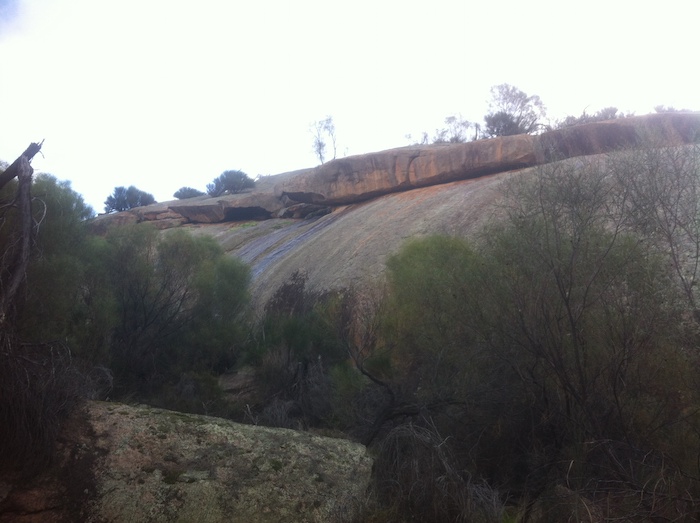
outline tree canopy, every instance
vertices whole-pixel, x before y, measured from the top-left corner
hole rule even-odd
[[[205,193],[197,189],[190,187],[185,186],[179,189],[175,192],[173,196],[178,199],[182,200],[183,199],[187,199],[205,195]]]
[[[104,208],[107,213],[123,211],[138,207],[149,205],[157,202],[153,195],[144,191],[140,190],[136,187],[132,185],[127,188],[122,186],[116,187],[111,195],[107,197]]]
[[[484,117],[485,123],[483,134],[487,138],[520,134],[532,133],[540,129],[542,120],[546,113],[545,107],[539,96],[535,95],[530,96],[516,87],[508,84],[501,84],[491,88],[491,100],[489,104],[489,113]]]
[[[242,192],[247,189],[255,187],[255,181],[241,170],[226,170],[211,183],[207,185],[207,193],[214,198],[225,194],[234,194]]]

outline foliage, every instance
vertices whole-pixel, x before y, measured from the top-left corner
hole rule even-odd
[[[108,213],[123,211],[138,207],[149,205],[156,203],[155,198],[150,194],[137,188],[132,185],[127,188],[122,186],[116,187],[111,195],[106,198],[104,210]]]
[[[568,161],[542,167],[533,178],[515,177],[506,187],[505,222],[489,227],[476,249],[463,240],[439,237],[414,240],[388,261],[389,297],[384,334],[391,343],[396,368],[392,383],[397,398],[381,421],[404,419],[420,431],[446,435],[432,450],[448,448],[457,458],[451,462],[461,477],[479,478],[532,499],[561,483],[592,499],[625,497],[625,503],[609,509],[610,517],[635,513],[642,519],[688,512],[700,490],[697,480],[698,387],[692,371],[697,363],[697,328],[687,320],[694,317],[694,302],[683,285],[683,277],[693,278],[698,242],[686,225],[697,222],[697,193],[685,177],[697,172],[697,154],[687,150],[650,148],[642,153],[630,153],[637,163],[624,156],[582,167]],[[400,463],[433,464],[417,446]],[[388,496],[412,510],[410,496],[399,490]],[[428,493],[413,475],[406,488]],[[445,477],[444,473],[424,470],[422,476]],[[668,271],[682,260],[682,271]],[[667,243],[671,231],[679,243]]]
[[[333,386],[331,376],[337,366],[343,366],[346,355],[343,344],[334,330],[332,317],[334,305],[342,297],[337,293],[317,293],[308,289],[306,275],[297,271],[291,278],[280,287],[266,305],[265,315],[257,329],[257,334],[250,348],[246,361],[255,365],[257,369],[256,376],[262,391],[261,404],[257,406],[260,422],[269,425],[300,428],[319,425],[334,426],[334,417],[332,411]]]
[[[242,192],[247,189],[254,187],[256,182],[246,174],[239,170],[226,170],[211,183],[207,185],[207,193],[212,197],[217,197],[226,194],[234,194]]]
[[[413,387],[429,388],[432,393],[449,397],[449,389],[465,377],[453,374],[462,372],[465,367],[462,349],[468,342],[470,335],[463,320],[465,308],[463,292],[471,286],[470,282],[473,277],[472,265],[475,255],[469,245],[461,239],[437,236],[408,242],[397,255],[387,261],[389,288],[388,316],[385,325],[387,335],[396,346],[402,347],[401,363],[412,375]]]
[[[648,146],[638,151],[621,153],[609,158],[609,170],[618,182],[627,188],[625,203],[629,226],[644,236],[649,246],[659,254],[667,257],[672,276],[685,299],[686,304],[696,323],[700,324],[700,300],[696,283],[700,272],[700,145],[696,144],[682,147],[665,147],[654,143],[654,137],[650,137]]]
[[[26,153],[13,164],[14,176],[7,175],[2,181],[0,213],[0,260],[3,304],[0,333],[0,441],[0,470],[28,477],[45,469],[52,459],[56,438],[63,420],[88,392],[86,378],[73,361],[69,350],[46,335],[43,320],[48,322],[57,315],[40,318],[41,310],[33,310],[34,305],[55,300],[55,305],[70,307],[70,301],[56,300],[62,283],[60,270],[41,276],[41,265],[66,258],[62,251],[70,249],[71,234],[75,234],[75,240],[79,245],[83,221],[92,215],[92,211],[70,187],[68,183],[57,182],[55,178],[45,175],[34,178]],[[36,331],[23,329],[27,324],[39,327]],[[37,153],[41,144],[32,144],[28,151],[34,147]],[[32,344],[29,333],[38,341]],[[32,189],[36,195],[32,201]]]
[[[311,126],[311,132],[313,136],[313,151],[318,158],[321,164],[323,164],[326,157],[327,140],[330,140],[333,151],[333,159],[335,159],[337,154],[336,131],[332,116],[327,116],[325,119],[317,121]]]
[[[71,229],[67,219],[64,234],[39,235],[41,256],[33,261],[28,275],[36,285],[28,288],[20,305],[16,328],[26,340],[60,339],[68,343],[75,355],[90,364],[107,368],[114,379],[114,396],[120,398],[136,396],[143,400],[155,400],[163,395],[163,389],[177,384],[184,372],[211,374],[224,371],[235,364],[245,332],[243,314],[248,298],[249,269],[235,258],[227,257],[213,238],[192,236],[181,230],[163,235],[147,225],[114,228],[104,237],[88,236],[83,229]],[[54,216],[50,207],[46,216]]]
[[[88,392],[88,381],[72,360],[70,352],[66,347],[58,344],[28,344],[5,332],[0,338],[0,356],[2,360],[0,367],[0,437],[3,443],[0,447],[0,472],[16,472],[27,478],[44,470],[52,461],[56,439],[63,420]]]
[[[193,237],[180,229],[162,237],[151,227],[135,226],[115,229],[107,236],[107,265],[103,269],[113,305],[114,315],[109,342],[110,366],[115,374],[117,393],[154,394],[162,384],[177,378],[179,372],[186,370],[215,371],[231,365],[236,359],[237,321],[247,299],[248,269],[235,259],[227,258],[212,237]]]
[[[420,141],[412,143],[415,145],[424,145],[430,143],[436,144],[457,143],[463,143],[469,141],[469,134],[472,128],[476,129],[474,139],[478,133],[478,126],[466,120],[460,115],[450,115],[444,119],[445,127],[440,128],[435,130],[432,138],[430,138],[427,132],[423,132]],[[409,140],[413,141],[410,134],[405,137]]]
[[[692,110],[688,109],[675,109],[677,108],[670,106],[658,105],[654,107],[654,109],[656,113],[668,113],[689,112],[693,112]]]
[[[88,233],[88,219],[94,215],[92,208],[86,205],[80,195],[72,190],[69,182],[63,182],[50,175],[39,174],[34,182],[32,211],[37,228],[35,238],[35,249],[26,275],[30,282],[16,305],[18,314],[15,324],[17,331],[24,340],[38,342],[42,340],[64,339],[68,333],[65,328],[75,310],[75,304],[80,301],[79,295],[84,276],[84,249]]]
[[[489,113],[484,117],[485,123],[483,134],[485,138],[531,133],[535,132],[541,128],[541,121],[545,115],[545,107],[538,95],[529,95],[517,88],[508,84],[501,84],[491,88],[491,95],[492,99],[489,105]]]
[[[182,187],[175,192],[173,196],[178,199],[182,200],[183,199],[188,199],[196,197],[205,195],[205,193],[196,189],[189,187]]]
[[[616,107],[606,107],[595,113],[590,115],[584,111],[580,117],[568,116],[563,120],[557,123],[556,128],[560,129],[582,124],[624,118],[630,116],[619,112]]]
[[[504,507],[498,492],[483,481],[473,481],[469,474],[454,467],[459,460],[454,455],[446,438],[441,437],[434,426],[426,427],[410,423],[395,426],[379,444],[374,469],[374,487],[381,500],[387,500],[384,520],[435,522],[453,521],[486,522],[499,523],[503,521]]]

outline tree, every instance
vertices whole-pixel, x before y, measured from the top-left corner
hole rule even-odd
[[[686,515],[692,512],[700,485],[697,479],[698,387],[693,373],[698,361],[696,325],[691,325],[695,306],[692,299],[684,300],[683,275],[690,282],[698,265],[697,233],[684,230],[697,223],[697,202],[687,176],[697,172],[697,162],[654,151],[650,159],[636,153],[639,163],[616,161],[581,163],[559,162],[513,178],[505,187],[505,221],[489,226],[474,246],[460,239],[426,238],[410,242],[387,263],[390,296],[383,337],[393,346],[393,389],[403,391],[404,403],[392,407],[404,417],[403,429],[418,426],[444,436],[435,442],[465,459],[454,467],[534,499],[552,484],[563,484],[589,497],[603,492],[628,498],[620,513],[640,515],[640,519],[671,516],[680,502]],[[671,222],[675,224],[676,245],[666,242]],[[673,274],[674,250],[685,273]],[[649,172],[628,178],[646,164]],[[442,416],[438,405],[451,405]],[[672,169],[682,169],[684,174],[672,176]],[[670,176],[673,183],[658,185]],[[664,220],[652,219],[657,212]]]
[[[81,195],[75,192],[68,181],[60,181],[51,175],[39,174],[32,185],[32,212],[36,226],[34,241],[34,251],[27,269],[27,279],[33,283],[27,287],[17,305],[16,329],[24,340],[36,342],[57,339],[65,340],[70,338],[69,326],[78,306],[85,275],[84,271],[88,254],[85,249],[88,238],[88,221],[94,214],[93,209],[85,203]]]
[[[655,510],[643,500],[651,494],[645,487],[647,481],[666,481],[668,471],[645,460],[639,449],[654,452],[672,449],[663,441],[668,437],[683,439],[696,429],[683,412],[697,400],[687,374],[697,355],[685,352],[682,340],[692,333],[682,322],[678,287],[673,284],[665,259],[649,247],[649,242],[630,229],[626,205],[630,196],[629,184],[618,184],[604,164],[591,163],[582,168],[569,161],[538,168],[535,180],[513,179],[507,201],[509,212],[506,228],[487,235],[488,267],[500,267],[490,280],[491,321],[480,320],[489,349],[499,352],[504,360],[516,362],[521,382],[532,398],[538,398],[534,413],[548,424],[530,428],[533,432],[550,431],[559,451],[545,458],[554,461],[568,455],[577,465],[569,474],[582,488],[592,473],[597,481],[619,481],[639,496],[640,510]],[[688,472],[690,465],[684,444],[673,449],[674,461]],[[586,451],[586,441],[600,442],[596,455]]]
[[[312,125],[311,130],[313,137],[313,149],[321,164],[325,162],[326,154],[327,140],[330,140],[333,150],[333,159],[335,159],[337,154],[336,135],[335,125],[331,116],[327,116],[325,119],[317,121]]]
[[[187,199],[205,195],[205,193],[197,189],[185,186],[179,189],[175,192],[173,196],[178,199],[182,200],[183,199]]]
[[[631,116],[619,112],[617,108],[612,106],[604,108],[593,114],[588,114],[584,111],[579,117],[569,116],[559,122],[555,127],[559,129],[587,123],[611,120]]]
[[[658,105],[654,107],[654,109],[656,113],[668,113],[689,112],[693,112],[689,109],[676,109],[675,107],[662,105]]]
[[[162,236],[152,227],[140,225],[116,228],[110,231],[106,239],[106,266],[99,260],[95,270],[104,274],[106,278],[94,278],[95,283],[106,282],[88,292],[102,293],[105,283],[110,293],[113,311],[113,323],[109,330],[109,363],[117,380],[116,387],[119,394],[139,393],[144,397],[152,397],[166,382],[179,379],[179,373],[186,369],[210,371],[215,367],[220,368],[222,358],[230,363],[235,360],[234,347],[235,336],[241,329],[237,326],[238,316],[247,300],[248,268],[240,261],[227,257],[212,237],[194,237],[181,229]]]
[[[529,96],[524,92],[517,88],[508,84],[502,84],[491,88],[491,101],[489,105],[489,113],[484,117],[485,123],[484,136],[488,138],[499,136],[535,133],[541,126],[540,121],[545,117],[545,107],[538,95]]]
[[[217,197],[226,194],[236,194],[255,186],[255,181],[242,171],[238,170],[226,170],[211,183],[207,185],[207,192],[212,197]]]
[[[29,281],[32,263],[36,261],[38,235],[42,227],[49,225],[45,220],[51,214],[42,205],[32,205],[33,168],[29,163],[41,149],[42,143],[32,143],[17,160],[0,173],[0,224],[0,327],[0,439],[3,443],[0,447],[0,469],[4,472],[11,470],[27,477],[45,469],[50,460],[63,419],[81,399],[83,378],[71,361],[69,351],[60,343],[44,339],[34,343],[22,338],[20,322],[27,309],[24,305],[28,294],[41,292],[33,286],[42,282]],[[28,311],[38,316],[39,311]],[[55,287],[56,282],[47,282]],[[60,211],[72,212],[66,208]]]
[[[16,194],[9,199],[13,204],[3,206],[1,219],[10,224],[9,234],[1,254],[0,267],[0,326],[4,327],[13,306],[20,287],[25,280],[26,272],[31,252],[33,229],[33,218],[31,210],[31,192],[33,169],[29,163],[41,149],[42,143],[33,143],[8,167],[0,175],[0,190],[16,179],[16,186],[9,188]]]
[[[477,126],[466,120],[460,115],[450,115],[444,119],[445,126],[436,130],[431,140],[427,132],[423,132],[421,140],[415,144],[424,145],[430,143],[436,144],[457,143],[463,143],[469,140],[468,134],[472,128],[477,128]],[[409,140],[413,140],[410,134],[405,137]]]
[[[105,212],[109,213],[114,212],[119,212],[138,207],[154,204],[156,201],[153,195],[139,189],[132,185],[127,188],[122,186],[116,187],[111,195],[105,200]]]
[[[700,298],[697,281],[700,277],[700,177],[700,145],[696,144],[682,147],[666,147],[655,144],[652,136],[645,147],[638,150],[619,153],[610,157],[609,168],[620,185],[627,187],[626,208],[629,226],[636,232],[642,235],[655,250],[668,258],[670,269],[696,323],[700,326]]]

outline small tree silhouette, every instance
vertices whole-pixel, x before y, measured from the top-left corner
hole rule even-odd
[[[139,189],[132,185],[127,188],[121,186],[115,188],[112,194],[105,200],[105,211],[109,213],[122,211],[137,207],[144,206],[157,203],[153,195]]]
[[[211,183],[207,185],[207,191],[210,196],[217,197],[227,193],[232,194],[239,193],[247,189],[255,186],[255,181],[242,171],[238,170],[228,170],[224,172]]]
[[[173,196],[178,199],[182,200],[183,199],[187,199],[205,195],[205,193],[197,189],[185,186],[179,189],[175,192]]]

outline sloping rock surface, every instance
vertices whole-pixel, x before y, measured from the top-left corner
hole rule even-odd
[[[363,446],[344,440],[327,438],[290,430],[242,425],[225,420],[156,409],[111,403],[91,402],[82,413],[84,420],[63,436],[63,461],[53,472],[20,489],[0,481],[0,521],[32,522],[36,521],[137,522],[302,522],[343,521],[355,499],[361,499],[368,485],[372,462]]]
[[[494,204],[500,196],[499,185],[511,174],[505,173],[473,180],[468,180],[427,187],[411,191],[386,195],[363,203],[335,208],[333,212],[318,218],[305,220],[273,220],[244,224],[217,224],[191,227],[192,232],[211,235],[232,255],[238,257],[251,266],[253,277],[251,288],[255,308],[262,306],[280,285],[289,279],[294,272],[300,271],[308,277],[308,285],[313,290],[349,287],[361,288],[373,284],[381,278],[387,258],[396,252],[407,239],[431,234],[468,235],[481,229],[498,209]]]
[[[383,272],[386,259],[398,250],[406,239],[427,234],[469,234],[480,229],[497,210],[498,188],[501,181],[511,175],[526,175],[535,166],[562,160],[581,162],[595,161],[601,154],[650,143],[663,146],[688,144],[700,138],[700,113],[667,113],[587,124],[533,136],[523,135],[459,144],[408,147],[336,160],[318,167],[260,178],[251,192],[213,199],[205,197],[161,204],[103,217],[94,223],[97,231],[111,223],[151,221],[162,229],[177,224],[195,233],[213,236],[230,255],[239,257],[251,266],[253,274],[252,293],[257,309],[296,271],[307,273],[309,285],[317,290],[342,287],[373,285]]]

